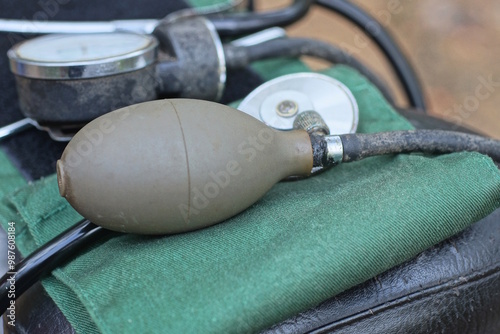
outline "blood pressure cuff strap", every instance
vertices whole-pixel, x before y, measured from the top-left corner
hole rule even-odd
[[[57,269],[42,284],[78,333],[150,333],[157,332],[176,333],[187,332],[238,333],[262,330],[312,307],[405,261],[458,232],[500,207],[500,173],[489,157],[474,152],[436,156],[415,154],[379,157],[340,166],[309,179],[278,184],[264,197],[249,209],[221,224],[191,233],[160,237],[116,235],[90,245],[73,260]],[[0,218],[5,228],[9,221],[15,221],[17,249],[27,255],[81,218],[59,195],[55,176],[12,190],[22,184],[20,177],[4,156],[0,156],[0,181],[5,195],[0,204]],[[410,125],[389,106],[376,89],[354,70],[339,66],[326,72],[349,86],[359,105],[359,132],[410,129]],[[257,70],[269,78],[280,74],[307,70],[298,63],[284,61],[260,63]]]

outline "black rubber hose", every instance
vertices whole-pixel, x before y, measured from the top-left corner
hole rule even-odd
[[[285,57],[291,57],[295,58],[303,56],[309,56],[325,60],[334,64],[344,64],[355,68],[378,88],[384,96],[390,103],[394,104],[394,99],[387,86],[383,81],[361,62],[347,52],[330,44],[317,40],[306,38],[279,38],[255,45],[243,47],[237,47],[229,44],[224,46],[224,50],[226,61],[226,67],[234,69],[242,68],[254,61],[272,58]]]
[[[432,154],[442,154],[465,151],[475,151],[489,156],[496,161],[500,161],[500,141],[475,135],[451,131],[437,130],[416,130],[412,131],[399,131],[369,134],[348,134],[340,136],[343,146],[344,151],[343,156],[343,162],[348,162],[360,160],[368,157],[380,155],[403,153],[420,152]]]
[[[295,0],[292,4],[284,9],[265,12],[239,13],[233,14],[213,14],[205,16],[214,24],[215,28],[221,37],[233,37],[253,33],[257,31],[276,26],[286,26],[297,21],[307,13],[314,0]]]
[[[255,5],[254,0],[247,0],[247,9],[250,13],[251,12],[255,11]]]
[[[423,111],[427,111],[424,95],[419,81],[417,75],[400,49],[386,29],[382,26],[371,16],[355,5],[345,0],[316,0],[317,4],[336,12],[364,30],[367,35],[371,37],[388,59],[403,87],[408,98],[410,105]]]
[[[96,225],[87,220],[83,220],[50,241],[20,262],[11,270],[0,279],[0,314],[4,313],[10,305],[11,301],[18,297],[44,276],[58,266],[67,260],[77,251],[86,246],[92,241],[103,235],[111,232]],[[10,298],[9,295],[12,291],[11,286],[15,289],[14,298]]]

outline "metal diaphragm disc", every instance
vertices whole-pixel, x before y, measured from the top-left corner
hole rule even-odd
[[[330,134],[343,134],[356,132],[359,114],[357,103],[349,89],[339,81],[325,75],[314,73],[297,73],[282,76],[264,83],[249,94],[239,105],[238,109],[252,116],[273,128],[280,130],[292,130],[294,120],[299,113],[312,110],[320,114],[330,130]]]

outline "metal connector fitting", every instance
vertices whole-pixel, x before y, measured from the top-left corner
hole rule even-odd
[[[311,110],[309,111],[305,111],[297,115],[294,121],[293,126],[294,129],[302,129],[306,130],[309,134],[324,135],[329,135],[330,131],[328,126],[323,119],[320,114],[315,111]]]
[[[340,136],[334,135],[327,136],[312,134],[310,136],[313,154],[313,168],[311,174],[313,175],[322,171],[330,167],[336,166],[342,162],[343,158],[343,144]]]
[[[324,139],[327,144],[326,155],[326,166],[324,167],[334,166],[342,162],[343,156],[343,144],[340,136],[333,135],[329,136],[325,136]]]

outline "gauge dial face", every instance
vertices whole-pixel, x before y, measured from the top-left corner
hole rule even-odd
[[[279,77],[263,84],[250,93],[239,105],[238,109],[256,118],[274,128],[280,130],[292,130],[296,116],[305,111],[313,110],[320,114],[330,130],[330,134],[344,134],[356,132],[358,121],[358,107],[355,99],[349,89],[339,81],[325,75],[313,73],[297,73]]]
[[[126,55],[146,48],[151,42],[147,36],[131,34],[115,33],[107,34],[62,35],[49,35],[20,44],[16,53],[22,59],[41,62],[83,62],[92,61]]]
[[[158,43],[155,37],[147,35],[120,32],[119,33],[85,34],[62,34],[41,36],[15,45],[8,53],[12,72],[25,77],[44,79],[71,79],[75,72],[81,78],[90,78],[117,74],[143,68],[156,61],[156,51]]]

